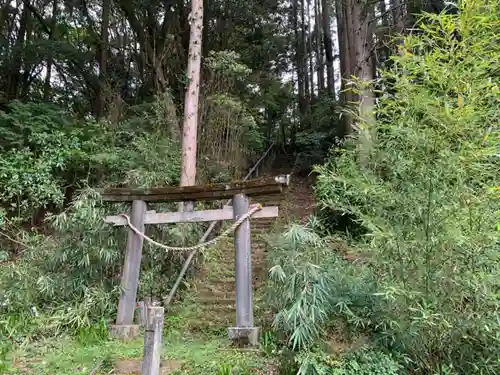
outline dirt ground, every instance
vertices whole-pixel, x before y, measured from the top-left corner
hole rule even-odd
[[[122,359],[120,360],[116,360],[113,365],[117,375],[140,375],[141,361],[136,359]],[[182,362],[170,360],[166,360],[161,362],[161,374],[166,375],[171,373],[176,370],[180,369],[182,366]]]

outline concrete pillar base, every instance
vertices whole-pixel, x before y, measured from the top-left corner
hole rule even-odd
[[[260,327],[229,327],[228,330],[228,338],[236,344],[247,346],[258,346],[260,337]]]
[[[131,340],[135,339],[140,336],[140,326],[138,325],[111,325],[110,328],[110,335],[113,339],[124,340]]]

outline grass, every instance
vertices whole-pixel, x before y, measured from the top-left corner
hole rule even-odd
[[[202,329],[193,329],[200,325],[200,320],[210,321],[209,314],[199,309],[210,306],[200,305],[188,298],[176,306],[175,313],[166,317],[162,361],[164,366],[162,374],[183,375],[181,374],[207,375],[211,374],[225,375],[269,374],[268,367],[272,361],[263,351],[240,351],[230,347],[226,332],[227,325],[216,324]],[[143,348],[143,338],[128,342],[95,338],[106,336],[107,326],[96,327],[96,332],[84,333],[77,338],[42,338],[17,347],[3,363],[7,364],[7,369],[2,369],[2,357],[0,352],[0,374],[17,375],[31,374],[38,375],[102,375],[106,374],[125,375],[140,375],[139,369]],[[99,364],[99,372],[91,372]]]
[[[200,303],[197,298],[199,293],[194,289],[191,296],[189,292],[183,302],[173,307],[174,314],[167,318],[165,324],[166,329],[162,359],[171,370],[162,374],[226,375],[269,374],[269,368],[272,364],[271,354],[264,351],[239,351],[229,346],[226,334],[227,322],[226,311],[214,310],[212,305]],[[7,362],[8,369],[2,371],[2,357],[0,352],[0,374],[19,375],[29,374],[42,375],[70,375],[139,374],[138,366],[142,356],[143,338],[129,342],[122,342],[111,340],[91,341],[84,337],[79,340],[72,338],[46,338],[16,348],[15,352],[10,355]],[[212,279],[234,279],[234,250],[231,237],[222,240],[219,244],[205,253],[205,268],[210,271],[203,283],[209,283],[208,276]],[[91,372],[100,364],[98,372]],[[230,322],[234,319],[234,313],[231,312]],[[256,317],[259,304],[256,300]]]
[[[206,375],[213,374],[224,375],[269,374],[265,369],[271,360],[264,358],[263,352],[255,351],[242,352],[230,347],[227,338],[226,330],[228,323],[222,313],[218,311],[215,317],[211,305],[201,304],[196,300],[197,292],[193,292],[193,296],[185,298],[183,302],[175,306],[175,312],[166,318],[162,359],[166,368],[171,368],[168,372],[164,370],[163,374],[179,375],[184,374]],[[139,364],[142,358],[143,339],[127,342],[104,339],[90,339],[85,333],[78,338],[42,338],[17,347],[4,362],[0,352],[0,374],[17,375],[31,374],[38,375],[90,375],[99,363],[99,370],[91,375],[118,374],[140,375]],[[221,262],[234,253],[227,250],[232,244],[230,239],[224,239],[206,258],[207,268],[214,271],[209,275],[213,278],[231,277],[234,272],[230,267],[220,267]],[[100,327],[100,331],[108,332],[106,327]],[[8,366],[2,369],[3,362]]]
[[[13,370],[9,370],[8,374],[65,375],[88,375],[95,368],[97,363],[101,363],[100,370],[95,374],[138,374],[130,364],[137,365],[142,356],[143,339],[127,342],[108,340],[91,343],[80,343],[72,338],[44,340],[18,349],[11,358]],[[264,369],[267,365],[266,360],[262,358],[259,352],[242,352],[229,348],[226,337],[188,336],[183,336],[176,332],[170,332],[165,335],[162,359],[169,366],[177,368],[175,371],[166,373],[175,374],[224,374],[225,369],[232,369],[231,374],[240,374],[259,373],[259,369]],[[112,368],[118,363],[124,363],[129,365],[128,372],[118,371]],[[248,371],[252,368],[254,372]]]

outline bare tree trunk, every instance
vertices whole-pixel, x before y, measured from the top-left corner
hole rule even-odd
[[[8,3],[6,5],[5,3],[0,6],[0,36],[6,39],[7,40],[10,35],[9,34],[9,30],[8,23],[12,9]]]
[[[315,0],[315,20],[316,42],[316,50],[317,68],[318,90],[321,93],[325,88],[325,83],[324,78],[325,74],[324,65],[323,58],[324,60],[323,51],[322,35],[321,20],[322,15],[321,10],[321,4],[320,0]]]
[[[44,83],[43,93],[43,97],[44,101],[48,101],[50,96],[51,90],[51,83],[53,63],[53,53],[52,49],[49,49],[47,59],[47,72]],[[50,29],[49,40],[53,41],[54,40],[56,24],[56,19],[58,0],[53,0],[52,15],[51,25]]]
[[[297,75],[298,99],[298,116],[300,120],[292,122],[290,128],[290,143],[292,147],[295,147],[298,128],[298,123],[305,117],[306,109],[306,96],[302,61],[303,61],[304,52],[299,33],[299,4],[298,0],[292,0],[292,25],[294,32],[294,37],[295,57],[294,61]]]
[[[387,11],[385,0],[379,0],[379,9],[381,16],[381,22],[382,28],[381,32],[377,33],[379,40],[376,41],[379,46],[378,51],[381,51],[376,55],[381,57],[376,63],[383,63],[388,59],[389,55],[389,51],[388,44],[389,40],[388,37],[390,33],[389,21],[388,16],[389,18],[389,14]],[[373,64],[374,66],[377,64]]]
[[[304,114],[305,106],[305,95],[303,75],[302,70],[302,66],[303,66],[301,62],[303,58],[302,48],[301,46],[299,34],[298,11],[298,0],[293,0],[292,6],[293,8],[292,22],[292,26],[294,30],[294,34],[295,54],[295,62],[297,74],[298,98],[299,107],[299,111],[302,116]]]
[[[405,20],[405,13],[404,4],[400,1],[402,0],[391,0],[392,15],[394,20],[395,32],[400,33],[404,30]]]
[[[21,85],[21,92],[20,97],[28,97],[29,93],[31,81],[31,74],[33,65],[29,59],[25,59],[23,65],[23,71]],[[25,43],[27,46],[33,38],[33,24],[31,21],[31,12],[29,12],[27,16],[27,21]]]
[[[357,0],[336,1],[338,29],[341,58],[342,82],[344,89],[346,81],[352,76],[356,76],[360,84],[360,90],[359,94],[347,91],[342,94],[342,101],[345,105],[350,102],[358,105],[358,119],[364,125],[360,127],[359,139],[362,146],[362,159],[368,153],[373,137],[374,120],[373,113],[375,98],[371,85],[374,77],[373,56],[372,50],[374,25],[372,21],[374,14],[374,6]],[[353,119],[349,116],[344,116],[343,135],[351,133],[353,126]]]
[[[102,7],[102,18],[99,48],[99,86],[97,90],[97,94],[95,108],[95,114],[96,118],[100,118],[104,115],[105,107],[105,90],[107,70],[107,54],[109,34],[109,23],[111,0],[103,0]]]
[[[331,21],[328,0],[322,0],[322,5],[323,19],[322,17],[323,27],[324,43],[326,59],[327,75],[327,88],[329,95],[333,96],[335,93],[335,83],[334,70],[333,61],[334,63],[333,54],[333,44],[331,31],[330,26]],[[340,0],[336,1],[340,3]],[[340,32],[339,34],[339,40],[340,38]]]
[[[335,0],[336,8],[337,30],[339,44],[339,48],[341,81],[340,102],[344,105],[348,102],[350,96],[348,92],[346,92],[346,82],[350,77],[352,73],[350,67],[351,67],[349,45],[346,28],[347,21],[345,5],[342,0]],[[341,133],[346,133],[348,119],[344,115]],[[325,47],[326,45],[326,39],[325,41]]]
[[[21,70],[23,62],[23,52],[22,52],[25,41],[27,26],[29,19],[29,10],[27,6],[23,4],[23,8],[16,40],[13,50],[12,57],[10,64],[10,73],[8,78],[7,93],[7,102],[17,99],[22,78]]]
[[[360,89],[357,99],[359,105],[358,109],[359,123],[359,141],[361,146],[360,161],[362,165],[366,165],[368,156],[374,140],[374,117],[373,113],[375,102],[375,98],[372,87],[373,75],[373,39],[374,23],[370,22],[374,15],[374,9],[373,5],[365,4],[357,0],[348,0],[350,15],[350,32],[352,36],[351,40],[354,52],[354,75],[359,79]]]
[[[198,116],[198,105],[199,101],[202,45],[203,25],[203,0],[192,0],[191,3],[190,23],[191,21],[187,74],[189,81],[188,86],[185,92],[182,146],[181,175],[181,186],[188,186],[195,185],[196,181],[197,138]],[[187,201],[183,208],[188,211],[193,209],[195,203]]]
[[[308,76],[307,61],[307,47],[306,32],[305,9],[305,0],[302,0],[301,5],[301,50],[302,50],[300,63],[303,76],[304,87],[305,93],[305,99],[306,105],[305,112],[308,112],[308,98],[310,98],[309,80]]]
[[[309,68],[310,90],[310,100],[312,104],[315,94],[314,75],[313,50],[312,39],[313,35],[311,25],[311,14],[310,10],[311,0],[307,0],[307,11],[308,17],[307,15],[308,23],[307,21],[308,43],[308,52]]]

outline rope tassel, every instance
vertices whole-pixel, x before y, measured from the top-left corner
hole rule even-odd
[[[227,229],[218,236],[208,241],[189,247],[180,247],[168,246],[160,243],[152,239],[145,234],[140,231],[132,224],[128,215],[124,214],[118,215],[125,218],[130,229],[135,233],[150,243],[166,250],[167,251],[171,250],[174,251],[192,251],[197,250],[213,245],[223,238],[227,237],[231,233],[237,229],[244,221],[248,219],[252,216],[258,211],[262,209],[262,205],[259,203],[253,208],[235,222]]]

